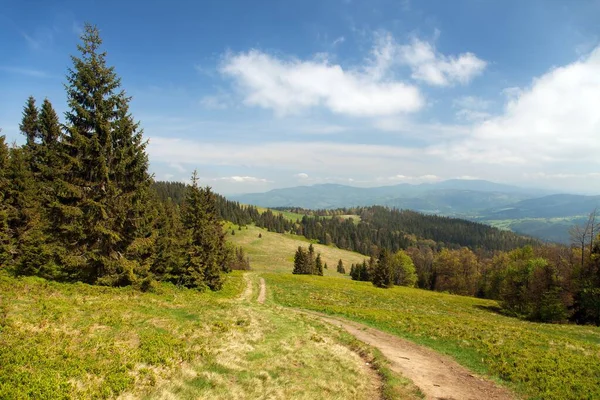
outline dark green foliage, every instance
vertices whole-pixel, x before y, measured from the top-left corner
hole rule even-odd
[[[249,268],[249,261],[241,249],[226,249],[220,221],[221,209],[240,216],[247,224],[250,220],[247,211],[239,212],[240,205],[215,196],[209,188],[199,189],[195,175],[192,187],[181,184],[152,184],[142,131],[129,112],[129,101],[113,68],[106,64],[106,54],[100,49],[102,42],[95,27],[86,24],[79,49],[80,55],[72,57],[73,66],[68,72],[66,88],[69,107],[63,128],[49,100],[45,99],[38,113],[33,96],[27,100],[20,129],[27,139],[26,145],[8,150],[4,138],[0,136],[0,267],[21,275],[35,275],[54,280],[79,281],[111,286],[132,285],[150,291],[158,280],[170,281],[192,287],[218,289],[222,287],[222,273],[233,268]]]
[[[373,246],[387,249],[394,253],[399,250],[407,248],[415,244],[415,240],[424,239],[431,240],[450,248],[468,247],[472,249],[480,248],[489,251],[501,250],[505,251],[526,245],[535,245],[540,243],[536,240],[518,235],[514,233],[493,228],[487,225],[459,219],[422,214],[415,211],[391,209],[380,206],[371,206],[337,210],[324,210],[314,211],[312,216],[304,216],[295,230],[309,239],[316,239],[325,244],[333,243],[340,248],[359,252],[369,256]],[[360,222],[356,223],[352,218],[342,218],[338,216],[347,214],[354,214],[360,216]]]
[[[57,180],[56,198],[51,207],[51,219],[55,226],[57,238],[66,246],[58,256],[59,262],[68,269],[70,278],[108,285],[125,285],[134,283],[148,275],[148,266],[145,259],[153,244],[150,239],[153,213],[148,211],[150,179],[148,172],[148,162],[141,130],[129,112],[129,99],[120,88],[120,81],[113,68],[106,65],[106,54],[100,50],[102,42],[95,27],[86,24],[81,43],[78,47],[81,57],[72,56],[73,68],[69,70],[66,87],[69,109],[66,113],[65,133],[60,148],[64,165]]]
[[[377,287],[384,288],[388,288],[393,287],[393,283],[394,275],[392,267],[392,256],[387,249],[381,250],[376,264],[375,264],[372,276],[372,283]]]
[[[19,127],[20,131],[26,138],[26,143],[28,147],[32,147],[36,144],[36,139],[40,136],[39,129],[38,115],[38,111],[35,103],[35,99],[32,95],[28,99],[23,111],[22,117],[22,121]]]
[[[320,254],[315,257],[314,248],[311,243],[308,250],[304,249],[303,247],[299,246],[295,254],[294,259],[294,265],[293,274],[323,275],[323,269],[321,261]]]
[[[6,268],[12,260],[13,256],[12,254],[13,240],[12,234],[9,228],[9,214],[14,213],[13,209],[8,202],[8,193],[10,181],[9,181],[6,173],[9,166],[9,150],[5,140],[5,136],[1,135],[0,138],[0,268]]]
[[[187,194],[184,204],[182,220],[187,233],[186,256],[185,263],[179,283],[187,287],[197,288],[201,290],[205,287],[219,291],[223,284],[222,271],[226,266],[227,251],[225,245],[225,240],[223,231],[217,215],[216,202],[214,196],[209,187],[202,189],[198,187],[198,180],[196,170],[192,177],[192,185],[187,187]]]
[[[323,276],[323,265],[320,254],[317,254],[317,256],[315,260],[315,274],[318,275]]]
[[[343,274],[345,274],[346,273],[345,268],[343,264],[343,261],[341,259],[338,261],[337,268],[337,272]]]
[[[365,259],[362,263],[351,266],[350,275],[352,280],[363,281],[370,281],[371,279],[372,271],[375,264],[375,260],[372,256],[368,265]]]
[[[308,253],[300,245],[295,254],[294,259],[294,263],[293,274],[310,274],[307,268],[307,263]]]

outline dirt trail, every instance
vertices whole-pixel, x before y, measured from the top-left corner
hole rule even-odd
[[[257,299],[258,303],[263,304],[264,304],[266,297],[266,284],[264,278],[260,278],[260,289],[259,294]]]
[[[411,380],[425,395],[425,399],[486,400],[507,400],[516,398],[508,390],[500,387],[492,382],[479,377],[474,374],[448,357],[390,334],[353,322],[342,319],[315,313],[309,313],[318,316],[324,321],[342,328],[361,341],[379,349],[384,356],[391,362],[390,369]]]
[[[246,283],[246,287],[242,293],[239,298],[240,301],[251,301],[252,299],[252,294],[253,290],[252,286],[252,282],[248,273],[244,273],[243,277]]]
[[[421,391],[425,395],[425,399],[450,400],[512,400],[516,398],[511,392],[486,379],[476,376],[467,369],[448,357],[429,349],[398,337],[351,321],[318,313],[298,310],[303,313],[319,317],[323,321],[342,328],[359,340],[379,350],[390,362],[390,369],[399,374],[411,380]],[[263,303],[265,299],[266,286],[263,278],[261,278],[258,302]]]

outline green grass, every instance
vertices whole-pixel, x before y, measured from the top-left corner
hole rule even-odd
[[[300,315],[256,304],[257,277],[252,275],[253,296],[240,298],[247,283],[240,272],[229,274],[223,291],[201,293],[164,284],[158,286],[156,293],[142,293],[131,288],[111,288],[77,284],[61,284],[37,278],[12,278],[0,271],[0,399],[91,399],[106,398],[251,399],[262,398],[285,399],[370,399],[377,391],[363,360],[352,350],[340,331]]]
[[[313,277],[276,274],[264,274],[274,301],[284,306],[303,308],[343,316],[409,339],[454,357],[458,362],[479,373],[486,374],[499,381],[504,382],[526,396],[539,399],[567,399],[600,398],[600,329],[596,327],[541,324],[527,322],[503,316],[492,311],[498,305],[492,301],[399,287],[387,290],[375,288],[369,283],[324,277]]]
[[[229,223],[227,230],[227,240],[238,246],[242,246],[249,256],[252,270],[290,273],[293,269],[293,259],[298,246],[308,247],[311,242],[302,236],[287,234],[278,234],[253,226],[244,227],[241,231]],[[323,271],[326,276],[343,276],[336,272],[337,261],[341,258],[348,274],[352,263],[361,263],[366,257],[358,253],[342,250],[334,247],[317,244],[313,244],[316,252],[321,254],[323,262],[328,264],[328,269]],[[233,228],[235,235],[230,235]]]
[[[285,211],[275,210],[271,209],[271,212],[275,215],[281,215],[285,218],[293,222],[297,222],[295,221],[299,219],[301,220],[304,216],[305,214],[296,213]],[[257,209],[261,214],[269,210],[268,208],[260,207],[256,207]]]

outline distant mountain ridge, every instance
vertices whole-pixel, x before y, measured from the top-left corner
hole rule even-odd
[[[480,209],[496,208],[523,200],[550,194],[551,192],[539,189],[524,188],[481,180],[460,180],[456,179],[434,183],[427,183],[415,185],[406,183],[390,186],[363,188],[337,184],[321,184],[310,186],[302,186],[272,190],[268,192],[241,195],[229,197],[235,200],[244,203],[267,207],[300,207],[310,209],[330,209],[343,207],[377,205],[385,205],[401,208],[411,208],[419,211],[441,213],[450,215],[473,211],[473,207]]]
[[[567,243],[569,239],[568,230],[574,224],[579,223],[595,208],[600,206],[600,196],[591,196],[568,194],[559,194],[547,190],[514,186],[482,180],[465,180],[456,179],[433,183],[427,183],[415,185],[406,183],[390,186],[363,188],[337,184],[322,184],[279,189],[275,189],[268,192],[231,196],[230,199],[243,203],[271,208],[278,207],[299,207],[307,209],[332,209],[359,206],[381,205],[401,209],[408,209],[426,213],[463,218],[486,223],[543,239]]]

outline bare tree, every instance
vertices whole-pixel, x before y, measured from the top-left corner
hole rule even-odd
[[[600,225],[596,221],[598,214],[598,208],[596,207],[588,216],[587,221],[581,225],[576,225],[571,228],[569,232],[571,240],[571,243],[581,249],[581,265],[583,268],[585,257],[585,250],[589,240],[590,255],[593,248],[594,240],[594,234],[600,229]]]

